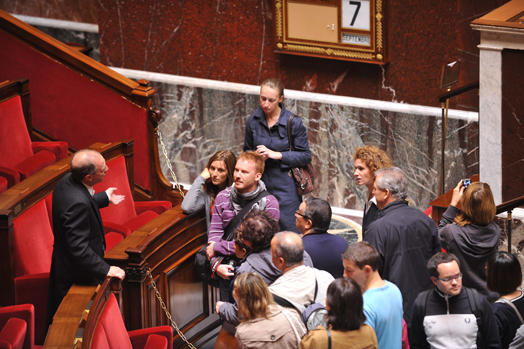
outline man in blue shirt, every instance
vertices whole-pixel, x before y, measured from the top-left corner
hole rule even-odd
[[[324,200],[310,197],[300,204],[299,210],[295,212],[297,230],[301,232],[305,251],[310,255],[315,268],[329,272],[335,278],[340,278],[343,274],[343,267],[341,263],[341,253],[346,249],[348,245],[345,239],[341,236],[328,233],[329,226],[332,216],[332,211],[329,203]]]
[[[377,337],[379,349],[402,349],[403,316],[402,301],[402,296],[397,286],[392,283],[381,278],[378,269],[380,261],[380,257],[377,251],[373,246],[366,242],[358,242],[348,247],[342,255],[344,268],[344,277],[353,279],[362,287],[364,306],[364,313],[367,319],[366,323],[374,328]]]

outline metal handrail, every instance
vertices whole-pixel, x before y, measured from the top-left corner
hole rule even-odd
[[[524,196],[521,196],[521,197],[508,201],[499,205],[497,205],[496,213],[497,215],[502,213],[507,212],[508,228],[508,252],[511,253],[511,244],[512,222],[512,210],[518,207],[523,206],[524,206]]]

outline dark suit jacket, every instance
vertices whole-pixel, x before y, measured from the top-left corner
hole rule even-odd
[[[54,243],[49,283],[47,321],[48,325],[52,322],[52,318],[69,289],[74,284],[95,285],[102,282],[111,267],[104,261],[105,243],[104,230],[99,208],[106,207],[109,203],[109,198],[105,192],[99,193],[92,197],[83,183],[75,180],[70,173],[65,175],[55,188],[53,193],[52,208]]]

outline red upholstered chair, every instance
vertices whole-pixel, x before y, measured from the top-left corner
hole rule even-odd
[[[114,295],[111,293],[97,323],[92,340],[91,349],[165,349],[173,347],[173,329],[169,326],[162,326],[132,331],[126,330],[118,304]]]
[[[35,327],[35,343],[41,345],[45,339],[45,317],[46,317],[49,276],[54,239],[45,200],[41,200],[16,218],[14,219],[13,224],[15,291],[15,304],[22,304],[28,303],[34,305]]]
[[[2,126],[0,129],[0,175],[6,178],[8,182],[8,188],[13,185],[57,161],[63,158],[67,157],[67,142],[31,142],[23,111],[21,96],[16,96],[0,103],[0,123]]]
[[[34,348],[34,307],[30,304],[25,304],[21,305],[17,305],[4,307],[0,308],[0,348],[9,348],[30,349]]]
[[[6,190],[7,190],[8,186],[8,184],[7,179],[1,176],[0,177],[0,194]]]
[[[96,192],[104,191],[111,187],[117,187],[117,194],[125,195],[125,200],[118,205],[109,205],[108,207],[101,209],[101,215],[103,220],[106,237],[107,250],[109,250],[110,243],[112,243],[110,233],[116,233],[125,237],[159,215],[173,207],[171,203],[167,201],[158,201],[134,202],[128,178],[126,165],[124,156],[120,156],[106,163],[109,169],[103,181],[93,187]]]

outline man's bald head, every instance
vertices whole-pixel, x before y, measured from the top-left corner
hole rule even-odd
[[[304,248],[303,242],[300,236],[293,232],[286,231],[277,233],[272,240],[271,245],[271,251],[274,259],[283,258],[286,269],[294,266],[303,264],[303,260]]]
[[[71,175],[77,180],[83,182],[89,182],[85,184],[91,185],[91,186],[102,181],[107,170],[104,158],[99,152],[92,150],[79,150],[73,157],[71,161]]]

